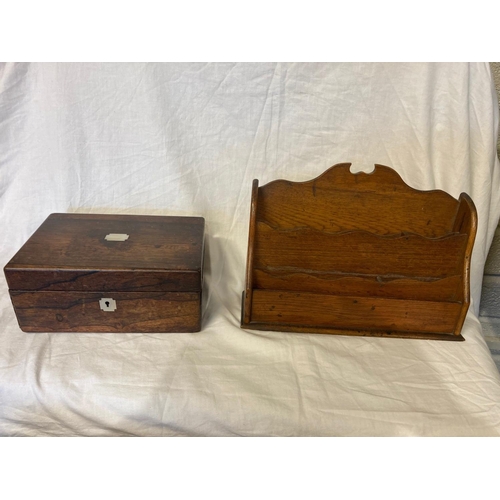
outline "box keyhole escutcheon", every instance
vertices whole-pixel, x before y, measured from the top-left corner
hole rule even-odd
[[[99,300],[100,308],[103,311],[112,312],[116,310],[117,306],[116,307],[116,302],[114,299],[110,298],[102,298]]]

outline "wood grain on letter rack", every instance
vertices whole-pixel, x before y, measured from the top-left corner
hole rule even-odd
[[[477,227],[477,215],[473,202],[465,192],[458,200],[440,190],[422,191],[409,187],[393,169],[377,164],[373,173],[350,173],[350,164],[338,164],[316,178],[305,182],[277,180],[259,188],[257,179],[253,182],[248,249],[246,284],[242,304],[242,327],[251,329],[457,340],[462,340],[461,331],[469,304],[470,260]]]

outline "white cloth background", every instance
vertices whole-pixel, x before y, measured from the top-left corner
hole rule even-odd
[[[0,218],[2,231],[0,256],[4,265],[51,212],[76,212],[204,216],[207,223],[206,289],[202,332],[195,334],[25,334],[18,328],[3,275],[0,281],[0,434],[13,435],[500,435],[500,378],[481,335],[477,314],[484,262],[500,213],[500,170],[495,148],[498,119],[496,96],[487,64],[265,64],[5,64],[0,67]],[[353,170],[372,170],[374,162],[391,166],[415,189],[444,189],[456,198],[465,190],[478,208],[479,227],[473,257],[471,283],[473,301],[463,331],[465,343],[243,331],[239,327],[241,293],[243,289],[252,179],[258,178],[261,185],[277,178],[306,181],[338,162],[353,162]]]

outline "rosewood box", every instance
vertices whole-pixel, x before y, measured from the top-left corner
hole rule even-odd
[[[203,275],[204,219],[199,217],[147,216],[77,214],[51,214],[4,268],[12,301],[21,330],[28,332],[198,332],[201,328],[201,300]]]

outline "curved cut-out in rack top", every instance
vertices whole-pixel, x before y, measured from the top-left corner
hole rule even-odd
[[[335,165],[316,178],[305,182],[277,180],[259,188],[257,179],[253,183],[247,263],[246,285],[242,305],[242,327],[250,329],[462,340],[460,333],[469,303],[469,266],[477,223],[477,215],[472,199],[463,192],[458,200],[441,190],[419,191],[407,185],[395,170],[378,164],[372,173],[351,173],[349,163]]]

